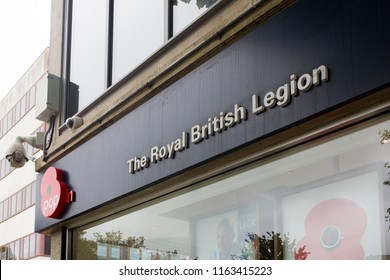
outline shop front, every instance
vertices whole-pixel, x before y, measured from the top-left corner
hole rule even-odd
[[[390,254],[389,208],[390,204],[389,172],[390,144],[380,143],[380,133],[390,128],[390,56],[388,50],[390,20],[384,16],[390,7],[378,0],[383,8],[367,3],[350,3],[331,13],[327,9],[316,10],[311,1],[297,1],[166,88],[41,172],[36,182],[42,187],[37,195],[36,228],[37,232],[66,231],[64,250],[68,259],[125,259],[129,260],[184,259],[388,259]]]

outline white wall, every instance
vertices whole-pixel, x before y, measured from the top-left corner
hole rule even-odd
[[[30,89],[34,87],[37,81],[47,72],[48,66],[48,61],[49,49],[45,49],[42,54],[28,70],[25,74],[6,96],[0,101],[0,120],[13,108]],[[32,206],[0,223],[0,245],[3,245],[28,235],[34,232],[35,214],[35,206]],[[34,163],[29,160],[23,168],[16,169],[0,180],[0,202],[8,198],[32,182],[36,180],[36,175]],[[18,136],[27,135],[31,134],[43,124],[35,118],[35,106],[30,111],[15,124],[0,140],[0,159],[4,159],[8,148]],[[39,156],[40,152],[35,156]]]

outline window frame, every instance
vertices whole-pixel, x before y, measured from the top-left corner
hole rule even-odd
[[[62,66],[62,75],[64,83],[63,82],[62,88],[64,93],[62,97],[61,124],[60,130],[65,127],[64,124],[67,119],[73,115],[68,105],[71,101],[70,91],[71,62],[72,51],[71,48],[72,42],[73,0],[66,0],[63,5],[64,13],[62,33],[63,31]],[[107,12],[108,18],[106,28],[107,36],[106,49],[105,84],[106,86],[102,94],[93,100],[90,101],[86,107],[77,109],[77,115],[81,115],[84,111],[88,111],[102,96],[105,96],[107,91],[115,85],[120,83],[121,79],[113,83],[113,52],[114,30],[114,12],[115,0],[107,0]],[[216,0],[216,2],[198,17],[194,19],[196,21],[174,34],[174,0],[164,0],[165,10],[164,44],[161,46],[154,52],[150,54],[149,58],[155,54],[160,52],[172,39],[181,37],[184,30],[192,30],[188,27],[196,26],[195,22],[200,23],[202,22],[198,18],[205,18],[207,13],[219,4],[223,2],[222,0]],[[131,73],[135,72],[138,67],[137,67],[131,71]]]

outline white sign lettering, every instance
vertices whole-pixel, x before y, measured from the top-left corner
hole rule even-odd
[[[196,124],[191,128],[190,133],[183,131],[180,137],[161,147],[157,146],[152,147],[150,151],[150,157],[145,156],[139,157],[134,157],[127,161],[129,168],[129,173],[133,174],[149,167],[151,162],[155,164],[165,159],[174,159],[176,154],[189,148],[189,144],[199,144],[204,140],[218,133],[222,133],[228,129],[233,127],[237,124],[244,122],[248,119],[248,110],[239,104],[235,104],[231,112],[221,112],[216,116],[208,118],[207,124]],[[290,81],[279,87],[274,91],[267,92],[262,99],[256,94],[252,95],[252,114],[258,115],[269,109],[275,108],[276,106],[285,107],[289,105],[293,97],[298,97],[300,92],[307,92],[315,86],[320,86],[322,82],[327,82],[329,79],[329,71],[326,66],[322,65],[317,68],[313,69],[311,74],[306,73],[298,77],[296,74],[290,75]]]

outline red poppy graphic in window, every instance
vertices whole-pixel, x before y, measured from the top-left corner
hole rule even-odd
[[[305,227],[306,235],[297,243],[297,248],[306,247],[306,251],[310,252],[306,259],[330,260],[341,259],[355,260],[360,259],[364,259],[364,250],[360,242],[361,237],[365,231],[367,221],[366,214],[362,208],[357,204],[350,200],[339,198],[326,200],[313,207],[309,212],[305,221]]]

